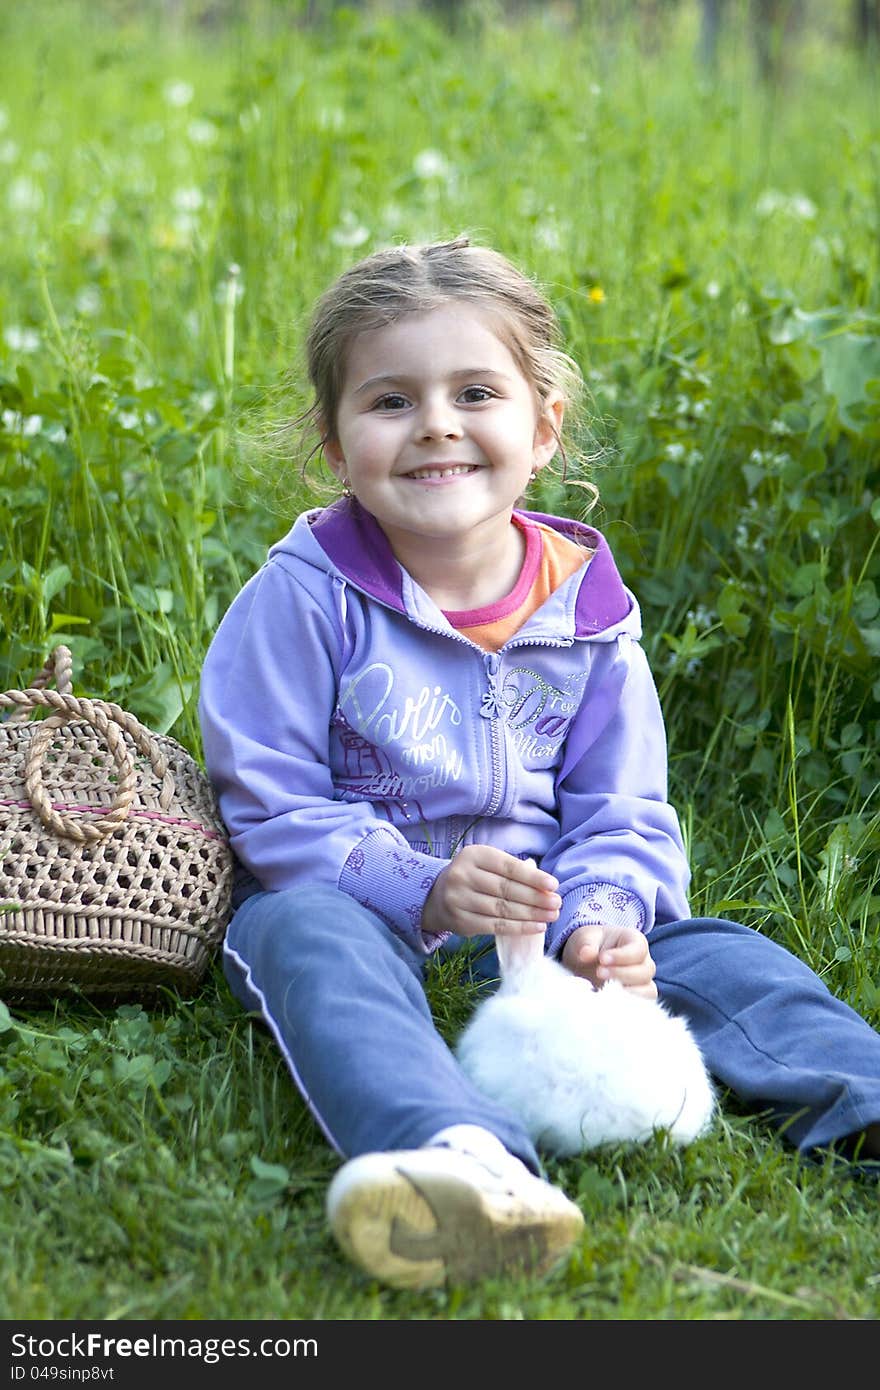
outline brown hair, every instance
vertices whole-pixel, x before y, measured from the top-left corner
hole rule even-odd
[[[453,300],[465,300],[491,315],[497,331],[541,403],[553,389],[561,392],[568,408],[576,407],[583,389],[582,375],[574,361],[561,349],[561,330],[553,309],[534,283],[501,254],[487,247],[472,245],[466,236],[454,240],[420,245],[402,245],[376,251],[342,273],[317,301],[306,343],[307,369],[315,400],[297,423],[314,426],[322,436],[318,448],[333,434],[351,344],[360,333],[387,326],[408,314],[423,313]],[[565,464],[565,453],[560,439],[559,448]]]

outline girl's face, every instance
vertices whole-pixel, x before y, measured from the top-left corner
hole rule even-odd
[[[533,474],[553,458],[563,413],[562,396],[554,393],[542,405],[505,344],[493,330],[489,317],[467,303],[451,302],[424,313],[409,315],[389,326],[360,334],[350,349],[334,435],[324,447],[329,466],[381,525],[402,563],[422,545],[454,540],[480,529],[487,540],[509,526],[512,510]]]

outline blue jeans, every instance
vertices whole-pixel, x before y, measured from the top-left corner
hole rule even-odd
[[[291,891],[254,893],[237,908],[224,947],[224,969],[235,996],[267,1022],[310,1109],[332,1146],[346,1158],[370,1151],[417,1147],[447,1125],[467,1123],[486,1127],[534,1171],[541,1171],[538,1155],[519,1121],[479,1093],[467,1079],[434,1025],[424,988],[425,959],[352,897],[330,888],[307,886]],[[660,997],[670,1010],[686,1017],[712,1075],[750,1107],[766,1112],[800,1151],[826,1147],[880,1120],[880,1035],[829,990],[803,962],[758,932],[724,919],[695,919],[656,926],[649,936]],[[498,972],[491,939],[474,972],[489,979]]]

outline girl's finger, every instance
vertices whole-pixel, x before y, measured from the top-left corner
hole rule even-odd
[[[514,878],[481,870],[474,886],[483,895],[505,903],[522,904],[539,907],[543,910],[549,905],[557,911],[561,906],[562,900],[556,891],[539,885],[530,885]]]
[[[636,965],[611,967],[600,966],[597,971],[597,978],[600,982],[612,979],[631,989],[639,986],[652,984],[654,971],[642,962]]]

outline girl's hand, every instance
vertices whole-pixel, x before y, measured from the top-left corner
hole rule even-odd
[[[645,935],[635,928],[593,925],[576,928],[566,941],[562,954],[562,962],[568,969],[599,987],[610,979],[615,979],[635,994],[651,999],[657,999],[657,989],[654,983],[655,967]]]
[[[433,934],[448,931],[466,937],[485,934],[514,935],[540,932],[558,917],[561,906],[557,879],[537,868],[533,861],[524,861],[493,847],[479,844],[464,846],[438,876],[425,902],[421,923],[423,930]]]

